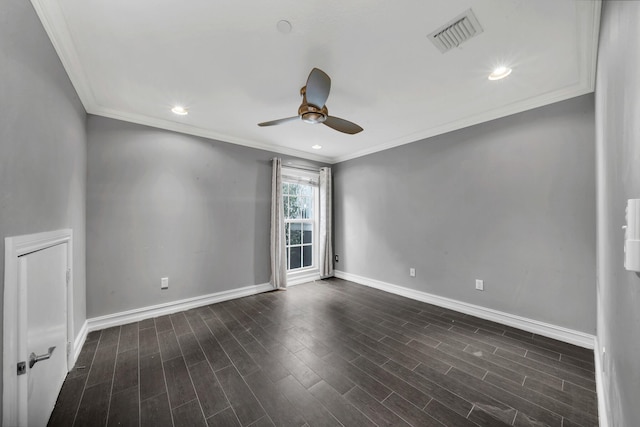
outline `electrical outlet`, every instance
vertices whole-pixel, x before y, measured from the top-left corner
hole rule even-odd
[[[335,262],[339,262],[339,255],[335,254],[334,257]]]
[[[168,289],[168,284],[169,278],[167,277],[163,278],[161,278],[161,289]]]
[[[414,277],[416,276],[416,272],[415,268],[410,268],[409,271],[410,277]]]
[[[483,281],[484,280],[476,279],[475,284],[476,291],[477,290],[483,291],[484,290],[484,286]]]

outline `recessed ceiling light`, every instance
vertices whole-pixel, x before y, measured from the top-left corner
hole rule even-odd
[[[277,28],[279,32],[283,34],[287,34],[291,32],[292,28],[292,26],[290,22],[286,20],[279,20],[277,24]]]
[[[181,115],[183,116],[188,114],[188,110],[184,107],[180,106],[174,106],[171,110],[174,114]]]
[[[314,145],[310,148],[317,150],[321,149],[323,147],[320,145],[316,145],[318,144]]]
[[[488,77],[489,80],[499,80],[504,78],[511,74],[512,70],[511,68],[504,66],[500,66],[495,69],[494,70]]]

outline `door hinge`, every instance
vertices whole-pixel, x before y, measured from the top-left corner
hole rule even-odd
[[[66,272],[66,284],[69,285],[71,277],[71,270],[69,267]]]
[[[17,375],[22,375],[26,373],[26,362],[24,361],[17,363]]]

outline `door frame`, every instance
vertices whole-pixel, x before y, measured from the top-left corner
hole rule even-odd
[[[67,372],[72,368],[74,363],[73,354],[70,350],[70,344],[74,338],[73,311],[73,233],[70,228],[53,231],[5,238],[5,261],[3,327],[3,384],[2,407],[2,425],[23,425],[27,414],[27,375],[17,376],[17,363],[21,361],[20,357],[25,358],[27,349],[27,336],[26,289],[21,283],[21,264],[20,257],[38,251],[62,244],[67,244],[67,287],[66,291],[67,335],[66,357],[67,363]]]

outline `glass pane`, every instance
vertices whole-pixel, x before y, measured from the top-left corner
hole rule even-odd
[[[304,197],[299,197],[298,202],[301,214],[301,218],[307,219],[308,217],[308,212],[307,214],[308,206],[308,198]]]
[[[308,219],[313,219],[314,215],[314,205],[313,198],[311,197],[306,197],[304,203],[305,205],[304,214],[303,218]]]
[[[290,196],[289,209],[290,218],[293,219],[298,219],[302,217],[301,215],[302,215],[300,203],[300,197],[298,196]]]
[[[289,224],[290,228],[290,240],[289,245],[301,244],[302,242],[302,224],[300,223],[291,223]]]
[[[289,197],[287,196],[282,196],[282,201],[284,204],[284,215],[285,219],[289,218]]]
[[[312,243],[312,239],[313,225],[308,223],[304,223],[303,226],[303,243],[306,244]]]
[[[288,185],[290,184],[286,183],[282,183],[282,191],[283,195],[289,194],[288,193]]]
[[[307,185],[303,186],[302,187],[302,195],[307,196],[311,196],[312,194],[312,187]]]
[[[289,269],[291,270],[296,269],[301,267],[301,250],[302,248],[298,246],[299,247],[294,247],[290,248],[290,262]]]
[[[289,186],[289,194],[294,195],[298,195],[301,193],[300,186],[299,184],[294,183],[290,183]]]
[[[307,245],[309,246],[303,246],[303,266],[306,267],[311,266],[313,262],[312,253],[312,245]]]
[[[286,248],[286,255],[287,265],[287,269],[291,268],[288,266],[290,265],[289,258],[290,251],[289,248]]]
[[[289,238],[290,238],[289,233],[289,223],[285,223],[285,245],[288,246],[290,245]]]

